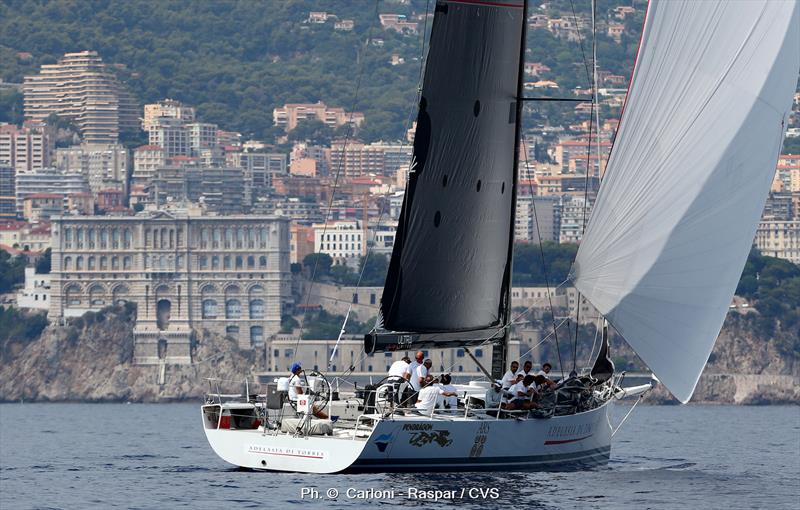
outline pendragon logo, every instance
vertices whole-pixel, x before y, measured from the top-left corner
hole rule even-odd
[[[446,447],[452,444],[453,440],[449,438],[450,431],[446,430],[434,430],[430,432],[421,431],[412,433],[409,442],[410,445],[419,447],[436,442],[441,447]]]
[[[393,435],[389,434],[383,434],[375,438],[374,443],[380,452],[384,452],[391,441]]]

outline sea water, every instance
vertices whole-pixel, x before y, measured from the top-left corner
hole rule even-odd
[[[739,407],[735,406],[638,406],[613,440],[611,463],[595,470],[572,472],[499,473],[315,475],[243,471],[226,464],[211,451],[202,431],[199,404],[24,404],[0,404],[0,506],[3,510],[121,508],[142,509],[337,508],[410,506],[420,508],[506,508],[510,510],[537,508],[679,509],[800,508],[800,406]],[[613,413],[616,423],[630,408],[616,405]]]

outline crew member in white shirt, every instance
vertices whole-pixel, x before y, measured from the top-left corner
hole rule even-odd
[[[299,363],[294,363],[291,367],[292,376],[289,381],[288,396],[290,400],[296,403],[298,400],[300,395],[304,395],[308,394],[306,386],[305,378],[301,376],[303,369]],[[316,407],[316,405],[311,406],[313,416],[326,420],[328,417],[324,412]]]
[[[517,375],[522,374],[523,376],[532,375],[536,375],[533,371],[532,361],[525,361],[523,365],[523,367],[518,373],[517,371]]]
[[[454,392],[445,391],[436,379],[429,375],[425,378],[425,386],[419,391],[418,400],[415,406],[419,411],[428,414],[430,414],[437,405],[442,397],[456,396]]]
[[[413,388],[414,392],[419,392],[421,388],[421,383],[416,375],[417,371],[417,368],[423,364],[424,355],[422,351],[417,351],[415,355],[415,360],[408,365],[407,370],[404,376],[409,382]]]
[[[542,366],[542,370],[534,375],[541,376],[545,377],[545,384],[552,387],[556,385],[556,382],[549,378],[549,374],[552,369],[552,365],[546,361]]]
[[[519,365],[518,361],[512,361],[510,364],[510,369],[506,372],[502,378],[503,390],[508,388],[515,383],[517,373],[519,369]]]
[[[425,359],[424,363],[416,368],[414,376],[411,378],[417,380],[421,388],[425,383],[429,374],[429,371],[432,365],[432,361],[429,359]]]
[[[407,373],[409,366],[411,362],[409,356],[404,356],[403,358],[394,362],[390,367],[388,372],[388,376],[393,377],[398,377],[405,378],[405,374]]]
[[[444,401],[445,407],[454,410],[458,408],[458,399],[456,389],[451,383],[452,382],[450,374],[445,374],[441,376],[441,387],[445,394],[449,394],[444,397]]]

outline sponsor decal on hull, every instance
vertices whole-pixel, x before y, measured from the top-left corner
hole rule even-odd
[[[594,434],[594,425],[591,423],[582,423],[584,424],[564,425],[554,425],[549,428],[543,445],[560,445],[572,443],[587,439]]]
[[[416,447],[421,447],[430,444],[435,443],[444,448],[451,445],[453,441],[450,437],[450,431],[440,429],[434,430],[432,424],[406,424],[402,427],[404,431],[411,431],[409,440],[409,444]]]
[[[318,460],[327,460],[328,456],[328,452],[324,450],[311,449],[305,448],[296,448],[275,446],[255,445],[250,444],[246,448],[246,453],[253,454],[286,457],[304,458]]]

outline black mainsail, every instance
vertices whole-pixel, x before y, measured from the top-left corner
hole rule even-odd
[[[435,10],[413,148],[413,159],[376,329],[365,336],[365,351],[371,352],[419,347],[448,347],[478,344],[488,339],[505,340],[509,308],[519,134],[520,99],[526,11],[525,0],[439,0]]]

